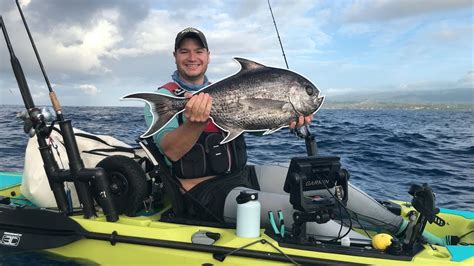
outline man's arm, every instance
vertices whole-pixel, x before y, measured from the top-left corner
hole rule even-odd
[[[174,130],[164,135],[161,139],[160,143],[161,149],[168,158],[173,161],[177,161],[188,152],[194,146],[205,127],[209,118],[210,112],[212,105],[212,98],[206,93],[201,93],[194,95],[187,93],[184,96],[190,99],[185,107],[184,116],[185,118],[183,124]]]

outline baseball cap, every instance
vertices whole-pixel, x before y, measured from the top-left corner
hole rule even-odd
[[[175,41],[175,50],[177,50],[181,41],[185,38],[195,38],[201,41],[202,44],[204,48],[208,49],[208,47],[206,39],[204,35],[201,31],[197,29],[192,27],[187,27],[189,28],[184,29],[177,34]]]

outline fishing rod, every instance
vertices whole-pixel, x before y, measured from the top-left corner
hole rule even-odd
[[[74,183],[85,218],[92,218],[97,216],[95,211],[93,198],[91,192],[91,184],[96,192],[96,198],[100,206],[103,208],[107,221],[117,221],[118,217],[113,204],[108,182],[107,175],[102,168],[85,168],[79,152],[72,125],[70,120],[64,119],[59,102],[51,86],[30,31],[18,1],[16,0],[16,4],[34,50],[50,92],[50,98],[56,113],[56,118],[48,128],[44,116],[41,112],[35,105],[32,97],[23,71],[20,63],[13,50],[3,18],[0,15],[0,24],[10,55],[12,68],[22,96],[24,104],[29,116],[27,119],[29,119],[36,134],[40,152],[44,165],[44,169],[59,209],[63,213],[68,215],[72,214],[72,206],[69,206],[64,186],[64,182],[69,181]],[[50,136],[53,126],[56,121],[59,125],[64,142],[69,162],[69,170],[60,169],[55,159],[50,145],[46,141]]]
[[[287,69],[289,69],[289,68],[286,57],[282,43],[277,26],[273,13],[270,2],[270,0],[267,0],[270,11],[274,25],[279,42],[282,52],[286,66]]]
[[[57,163],[54,158],[50,145],[48,145],[45,138],[40,137],[41,133],[45,131],[42,130],[46,125],[42,113],[35,105],[32,97],[23,71],[20,63],[13,50],[2,16],[0,14],[0,24],[10,55],[10,59],[13,71],[26,109],[33,126],[38,135],[37,140],[38,140],[39,148],[44,164],[45,171],[47,175],[49,183],[60,211],[64,212],[68,212],[68,207],[66,195],[63,185],[59,182],[56,182],[56,176],[61,174],[61,172]]]
[[[311,133],[309,129],[309,125],[305,125],[304,127],[297,128],[293,130],[298,137],[303,138],[305,139],[305,143],[308,156],[313,156],[317,155],[317,143],[315,139],[315,136]],[[279,42],[282,52],[283,57],[286,65],[286,68],[289,69],[289,68],[287,60],[282,43],[277,26],[273,12],[271,7],[270,0],[267,0],[269,8],[272,18],[273,22]]]
[[[51,102],[56,113],[57,119],[61,121],[64,120],[62,113],[60,104],[57,98],[55,93],[52,88],[48,77],[45,70],[42,62],[33,39],[25,18],[21,8],[19,4],[18,0],[16,0],[16,4],[18,8],[23,22],[31,43],[37,59],[44,78],[46,83],[49,90],[49,94]]]

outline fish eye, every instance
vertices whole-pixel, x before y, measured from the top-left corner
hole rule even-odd
[[[314,91],[312,87],[311,86],[307,86],[305,87],[306,93],[310,96],[312,96],[314,93]]]

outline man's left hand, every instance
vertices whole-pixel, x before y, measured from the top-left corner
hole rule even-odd
[[[313,118],[313,117],[312,113],[311,115],[305,117],[300,115],[296,121],[291,121],[290,124],[290,129],[298,128],[304,126],[304,125],[308,125],[312,122]]]

